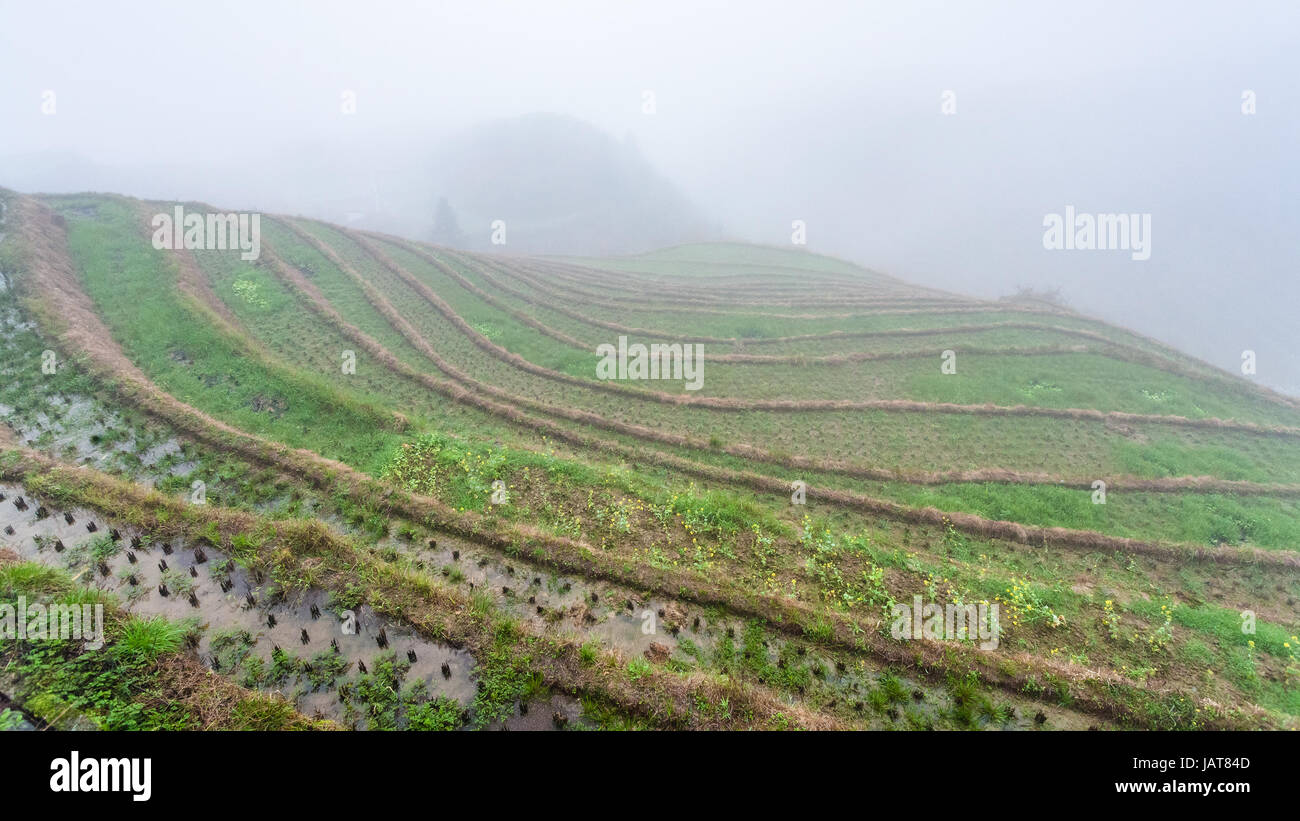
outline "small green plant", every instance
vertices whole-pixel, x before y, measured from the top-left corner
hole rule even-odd
[[[1013,576],[1010,580],[1010,586],[994,598],[1006,609],[1007,615],[1014,626],[1029,625],[1042,622],[1053,628],[1063,626],[1065,620],[1043,601],[1041,591],[1026,579]]]
[[[458,565],[443,565],[441,569],[441,574],[453,583],[458,584],[462,583],[466,579],[463,571]]]
[[[1111,639],[1115,641],[1121,640],[1122,636],[1119,616],[1115,609],[1113,600],[1107,598],[1103,605],[1102,623]]]
[[[232,288],[247,304],[260,308],[268,308],[270,303],[261,293],[259,283],[242,278],[235,280],[232,284]]]
[[[7,708],[0,712],[0,732],[14,730],[16,730],[22,726],[24,719],[22,715],[16,711]]]
[[[464,712],[454,700],[446,697],[440,697],[434,700],[408,707],[408,729],[415,731],[451,731],[459,729],[464,723]]]
[[[1172,631],[1173,611],[1169,604],[1162,604],[1160,610],[1163,620],[1161,624],[1147,636],[1147,642],[1152,651],[1163,652],[1172,638]]]
[[[191,629],[189,625],[171,621],[161,617],[143,617],[131,616],[124,625],[119,645],[129,652],[148,659],[152,659],[162,654],[173,653],[180,649],[185,638]]]
[[[650,674],[653,669],[649,661],[642,657],[638,656],[628,662],[627,669],[629,679],[634,682]]]
[[[93,538],[90,543],[88,549],[89,554],[95,562],[105,561],[119,553],[121,548],[118,542],[112,539],[109,534],[104,533]]]

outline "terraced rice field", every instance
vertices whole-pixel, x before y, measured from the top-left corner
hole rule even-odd
[[[151,241],[151,215],[214,207],[93,195],[32,197],[0,191],[0,342],[3,346],[0,597],[69,597],[106,604],[108,653],[0,640],[11,713],[38,726],[422,729],[1078,729],[1295,728],[1300,711],[1300,403],[1138,335],[1045,302],[988,302],[922,288],[831,258],[757,245],[691,245],[615,260],[472,254],[299,218],[264,215],[257,259],[229,250],[157,250]],[[627,344],[700,345],[699,379],[602,379],[597,348]],[[997,608],[997,641],[897,631],[898,605]]]

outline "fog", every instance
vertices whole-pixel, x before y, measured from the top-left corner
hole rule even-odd
[[[437,201],[448,200],[468,248],[484,246],[492,218],[508,219],[512,251],[616,253],[696,239],[729,238],[789,245],[794,220],[805,222],[809,246],[909,280],[983,297],[1003,296],[1019,286],[1059,290],[1073,308],[1148,333],[1236,373],[1244,349],[1256,351],[1260,382],[1300,395],[1299,233],[1300,11],[1295,3],[1086,2],[1065,9],[1054,3],[560,3],[236,3],[224,10],[163,4],[23,3],[0,1],[0,185],[24,191],[104,191],[312,215],[430,239]],[[1069,207],[1088,214],[1150,214],[1150,258],[1138,261],[1124,250],[1047,250],[1043,219]]]

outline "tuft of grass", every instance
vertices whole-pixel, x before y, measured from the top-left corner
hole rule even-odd
[[[47,594],[68,591],[72,586],[71,579],[65,571],[32,562],[19,562],[11,564],[0,565],[0,596],[7,598],[23,595],[28,596]]]
[[[176,622],[160,617],[144,617],[132,616],[124,623],[118,644],[129,653],[151,660],[160,655],[177,652],[181,647],[186,635],[190,632],[190,626],[184,623]]]

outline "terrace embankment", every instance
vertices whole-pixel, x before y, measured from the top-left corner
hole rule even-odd
[[[705,583],[688,574],[647,573],[647,578],[658,576],[658,583],[671,588],[672,582],[681,582],[675,594],[695,597],[698,602],[714,596],[714,602],[724,606],[748,608],[748,613],[759,614],[770,621],[778,621],[796,631],[809,627],[824,619],[831,624],[829,642],[849,646],[854,642],[851,629],[845,620],[807,608],[801,613],[800,608],[787,601],[781,601],[771,597],[755,596],[747,603],[740,600],[733,591],[725,591],[720,588],[710,593]],[[344,483],[356,482],[357,487],[380,489],[337,463],[331,464],[329,474],[322,475],[322,463],[318,457],[263,441],[227,426],[206,434],[245,449],[270,462],[284,465],[293,464],[298,475],[318,474],[316,481],[327,484],[337,479]],[[521,542],[505,535],[506,529],[496,533],[484,534],[504,549],[521,549],[540,548],[544,556],[553,549],[557,552],[569,550],[568,556],[576,563],[583,563],[602,572],[611,572],[617,563],[585,555],[585,547],[577,544],[564,545],[562,541],[541,537]],[[434,500],[418,500],[411,496],[383,491],[392,494],[387,506],[391,509],[407,508],[421,511],[427,520],[432,513],[448,512],[447,521],[465,526],[493,529],[498,527],[475,517],[456,517],[452,511],[440,511]],[[169,403],[151,393],[146,379],[131,384],[141,401],[152,402],[159,413],[174,413],[195,422],[197,412],[192,408]],[[1095,709],[1117,715],[1126,712],[1114,698],[1103,698],[1095,694],[1088,696],[1088,688],[1094,686],[1085,681],[1075,681],[1081,691],[1081,703],[1091,703]],[[958,658],[990,680],[1000,679],[1004,686],[1014,686],[1015,675],[991,668],[991,661],[982,661],[977,656],[969,658]],[[872,652],[886,658],[888,652],[884,646],[876,647],[873,640],[867,642]],[[628,576],[638,576],[645,571],[638,569],[616,571]],[[907,653],[893,649],[894,658],[906,662]],[[944,661],[936,656],[934,661],[939,668],[944,669]],[[101,364],[112,362],[111,358],[101,359]],[[108,373],[119,376],[118,372],[108,369]],[[74,283],[76,274],[69,271]],[[45,319],[51,319],[47,310]],[[787,487],[781,483],[783,493]]]

